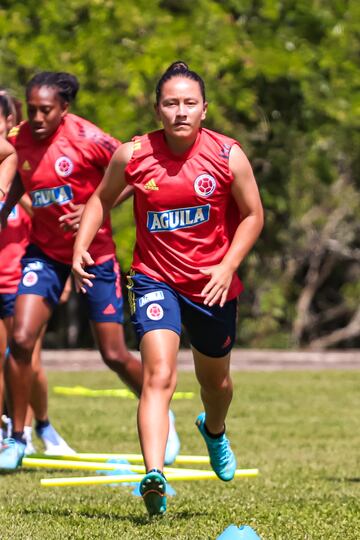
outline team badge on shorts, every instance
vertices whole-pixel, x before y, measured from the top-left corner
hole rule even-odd
[[[38,281],[38,275],[33,271],[28,271],[24,276],[22,280],[22,284],[27,287],[30,287],[35,285]]]
[[[205,173],[197,177],[194,182],[194,187],[195,191],[199,196],[206,197],[210,196],[215,190],[216,186],[216,181],[214,177],[209,174]]]
[[[163,308],[157,303],[153,303],[148,306],[148,307],[146,311],[148,318],[155,321],[159,320],[163,318],[164,314]]]
[[[61,156],[56,160],[55,165],[55,172],[61,177],[68,177],[72,172],[74,167],[73,163],[71,159],[65,156]]]

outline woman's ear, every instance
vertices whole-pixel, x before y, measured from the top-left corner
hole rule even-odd
[[[68,112],[69,107],[69,103],[67,101],[63,101],[62,104],[62,110],[61,117],[64,118],[64,117]]]
[[[204,120],[206,117],[208,105],[209,104],[205,101],[203,106],[202,117],[201,115],[201,120]]]
[[[7,116],[6,121],[6,126],[7,132],[9,132],[15,124],[15,119],[13,114],[11,114]]]

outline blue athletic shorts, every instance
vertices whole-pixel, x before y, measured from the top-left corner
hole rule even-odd
[[[53,309],[58,303],[66,281],[71,271],[71,265],[63,264],[50,258],[34,245],[29,245],[22,261],[22,275],[17,295],[32,294],[44,297]],[[123,323],[123,301],[121,291],[119,269],[115,257],[99,265],[89,266],[86,270],[94,274],[93,287],[87,288],[87,292],[84,296],[89,319],[95,322],[110,322]]]
[[[4,319],[9,317],[13,317],[14,313],[14,306],[16,297],[16,293],[0,293],[0,319]]]
[[[169,329],[180,335],[182,323],[186,330],[192,346],[203,354],[212,357],[223,357],[232,349],[235,340],[236,330],[237,299],[230,300],[222,307],[215,305],[210,307],[194,302],[177,292],[165,283],[157,281],[143,274],[136,273],[128,276],[129,299],[131,314],[131,319],[134,325],[139,343],[145,332],[158,329]]]

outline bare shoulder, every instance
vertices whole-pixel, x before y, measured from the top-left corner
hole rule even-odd
[[[231,148],[229,158],[229,167],[231,171],[234,175],[245,174],[243,175],[252,174],[252,168],[248,159],[245,153],[241,148],[241,147],[235,144]]]
[[[127,142],[125,143],[120,145],[114,153],[112,159],[112,161],[117,163],[118,164],[124,166],[126,166],[130,160],[133,154],[133,149],[134,145],[133,142]]]

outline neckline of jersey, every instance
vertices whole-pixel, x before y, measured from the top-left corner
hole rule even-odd
[[[198,133],[196,139],[190,148],[181,154],[174,154],[169,147],[167,143],[165,138],[165,134],[164,130],[159,131],[161,135],[160,138],[160,143],[165,153],[170,156],[172,160],[177,161],[185,161],[190,159],[197,151],[199,147],[202,136],[202,128],[200,128]]]

